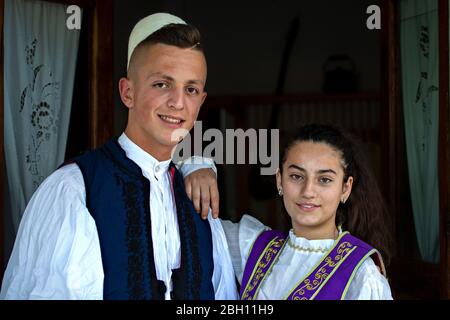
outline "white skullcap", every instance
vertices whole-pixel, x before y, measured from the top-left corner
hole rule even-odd
[[[139,21],[135,26],[132,31],[129,38],[128,51],[128,56],[127,69],[129,68],[130,60],[133,53],[137,46],[144,40],[149,36],[163,27],[169,24],[186,24],[186,22],[179,18],[173,15],[166,13],[157,13],[148,16]]]

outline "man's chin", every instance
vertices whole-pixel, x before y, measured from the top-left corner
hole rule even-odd
[[[185,128],[178,128],[180,129],[173,130],[170,135],[167,139],[169,145],[174,145],[174,146],[180,143],[185,137],[189,135],[189,130]]]

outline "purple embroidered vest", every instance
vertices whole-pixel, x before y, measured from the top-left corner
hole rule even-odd
[[[369,245],[346,232],[341,234],[332,247],[317,266],[286,295],[286,300],[339,300],[344,299],[348,288],[358,268],[365,259],[372,256],[376,264],[380,266],[381,272],[385,275],[385,271],[381,256],[378,251]],[[254,300],[258,293],[259,289],[265,278],[270,273],[273,266],[276,262],[286,243],[288,235],[279,231],[273,230],[269,230],[261,233],[254,243],[245,267],[240,294],[242,300]]]

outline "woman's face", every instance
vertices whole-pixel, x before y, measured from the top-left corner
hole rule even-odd
[[[335,216],[337,208],[341,200],[347,200],[350,194],[353,180],[351,176],[344,184],[344,165],[341,153],[325,143],[308,142],[295,143],[287,153],[286,160],[283,164],[282,174],[277,171],[277,185],[278,189],[282,188],[284,205],[291,218],[293,228],[296,235],[312,239],[334,238],[336,234]]]

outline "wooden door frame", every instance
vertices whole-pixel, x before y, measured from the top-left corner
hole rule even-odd
[[[5,258],[4,247],[4,212],[4,186],[6,174],[5,173],[4,142],[4,74],[3,57],[4,47],[3,43],[4,9],[4,0],[0,0],[0,154],[0,213],[0,279],[3,279],[4,263]]]
[[[53,2],[69,5],[79,5],[83,10],[83,14],[89,33],[89,72],[90,78],[85,80],[89,82],[89,126],[90,148],[98,147],[113,135],[113,116],[114,108],[113,85],[114,77],[113,72],[114,68],[113,55],[113,2],[101,0],[46,0]],[[3,262],[5,258],[4,245],[4,198],[3,181],[5,181],[4,140],[4,91],[3,82],[4,78],[3,67],[3,31],[4,9],[4,0],[0,0],[0,86],[0,150],[1,154],[0,161],[0,200],[0,279],[2,279],[4,269]]]
[[[450,171],[450,150],[450,135],[449,131],[450,127],[449,110],[449,13],[448,15],[449,5],[448,0],[439,0],[439,128],[438,167],[440,211],[439,218],[440,234],[439,238],[440,246],[440,273],[442,277],[440,291],[442,299],[450,299],[450,210],[449,205],[450,187],[450,179],[449,175]]]
[[[89,135],[90,139],[89,144],[90,148],[95,148],[101,145],[113,136],[114,86],[114,78],[113,35],[114,30],[113,25],[114,2],[102,0],[45,0],[70,5],[77,5],[83,8],[83,14],[89,33],[89,80]]]
[[[381,0],[383,21],[382,28],[382,78],[386,85],[381,89],[384,108],[382,112],[382,136],[384,155],[383,163],[384,181],[387,181],[386,190],[388,190],[388,201],[390,210],[397,211],[399,201],[398,182],[396,178],[397,167],[396,148],[398,141],[397,123],[401,120],[400,110],[401,106],[400,67],[399,51],[398,16],[398,0]],[[441,299],[450,299],[450,209],[449,205],[450,191],[450,132],[449,89],[449,0],[438,0],[439,8],[439,127],[438,156],[439,198],[439,222],[440,260],[439,269],[440,295]]]
[[[397,179],[394,178],[397,171],[396,145],[397,139],[397,132],[395,129],[399,120],[400,96],[400,79],[399,50],[398,46],[399,40],[397,14],[397,0],[381,0],[382,23],[381,34],[381,73],[382,84],[380,88],[381,123],[382,172],[384,173],[382,180],[386,183],[383,187],[388,205],[389,211],[393,213],[397,212],[397,207],[399,194],[398,193]]]

